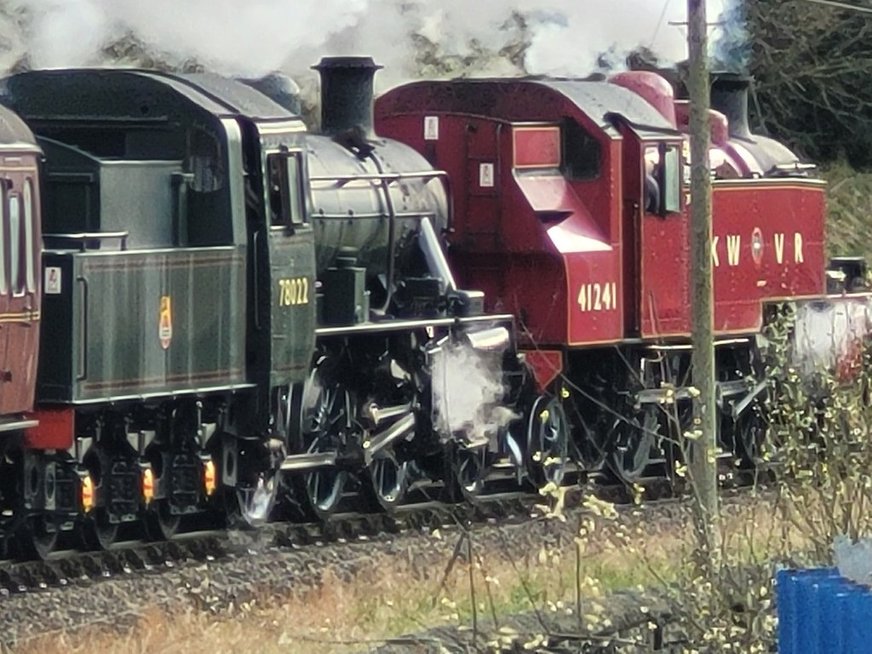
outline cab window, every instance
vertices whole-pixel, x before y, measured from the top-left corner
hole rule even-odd
[[[269,206],[270,214],[270,224],[275,227],[302,225],[305,221],[305,205],[302,178],[302,167],[301,152],[281,152],[268,155],[267,161]]]
[[[13,295],[22,295],[24,291],[24,277],[23,236],[21,225],[20,197],[16,194],[10,194],[8,200],[10,230],[9,235],[10,269],[10,279]]]
[[[682,180],[681,159],[680,150],[678,145],[671,144],[662,147],[664,164],[663,178],[663,213],[677,213],[681,211],[681,184]]]
[[[568,179],[577,181],[594,179],[598,177],[600,172],[601,150],[600,143],[584,130],[576,121],[567,119],[562,126],[562,171]]]
[[[676,144],[661,144],[650,145],[645,148],[644,162],[644,188],[646,212],[662,215],[681,212],[682,165],[680,146]]]
[[[28,292],[33,293],[36,289],[34,250],[34,202],[31,179],[26,179],[23,192],[24,210],[24,260],[26,279],[26,288]]]

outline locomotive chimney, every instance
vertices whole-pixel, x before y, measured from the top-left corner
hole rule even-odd
[[[293,114],[299,116],[301,112],[300,90],[298,85],[289,77],[280,73],[271,73],[262,77],[256,78],[237,78],[243,83],[259,91]]]
[[[358,128],[362,130],[364,138],[373,138],[373,80],[376,71],[382,68],[374,63],[372,57],[343,56],[345,57],[324,57],[314,69],[320,72],[321,80],[321,129],[324,134],[333,136]]]
[[[711,107],[727,116],[729,133],[731,137],[746,139],[752,139],[753,135],[750,130],[748,114],[748,99],[749,89],[752,78],[733,73],[719,73],[712,74],[711,101]]]

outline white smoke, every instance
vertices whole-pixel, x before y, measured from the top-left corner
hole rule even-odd
[[[824,302],[811,302],[801,305],[796,311],[792,358],[793,364],[804,378],[827,370],[838,376],[849,373],[852,367],[858,366],[861,362],[863,344],[868,340],[872,323],[872,304],[859,299]]]
[[[323,55],[369,54],[386,67],[380,83],[384,86],[421,74],[421,43],[435,48],[434,57],[455,57],[459,73],[585,75],[597,69],[599,56],[606,52],[615,59],[640,46],[649,48],[665,63],[685,58],[686,28],[670,24],[686,20],[686,0],[515,0],[514,4],[498,0],[442,0],[437,3],[424,0],[250,0],[243,4],[233,0],[5,0],[0,6],[0,48],[4,49],[0,65],[8,67],[25,57],[32,67],[110,65],[101,49],[129,34],[170,64],[194,60],[209,69],[228,74],[255,75],[279,69],[298,77]],[[729,0],[707,0],[710,21],[717,19]],[[520,61],[511,55],[521,38],[526,48]]]
[[[440,351],[434,354],[431,373],[433,406],[435,411],[435,427],[442,434],[452,437],[460,436],[471,444],[493,441],[499,430],[520,417],[503,405],[506,392],[501,379],[501,364],[502,352],[481,352],[463,343],[444,344]]]

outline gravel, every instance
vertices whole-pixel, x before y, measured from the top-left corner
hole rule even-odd
[[[234,532],[227,535],[223,556],[176,562],[95,579],[71,579],[66,585],[35,592],[7,594],[0,599],[0,643],[9,646],[46,634],[74,631],[86,626],[105,625],[122,630],[130,628],[148,611],[157,607],[170,612],[193,610],[219,613],[256,597],[304,592],[318,587],[325,573],[340,582],[351,582],[361,570],[403,559],[414,567],[444,567],[454,552],[463,531],[457,524],[440,527],[438,535],[428,528],[396,534],[383,534],[302,547],[274,546],[274,540],[256,532]],[[501,551],[508,547],[517,552],[537,553],[543,546],[567,544],[576,536],[579,517],[590,513],[578,507],[566,510],[566,521],[518,516],[473,526],[470,531],[478,552]],[[686,521],[690,507],[682,501],[621,510],[612,528],[644,522],[648,533],[672,531]],[[606,533],[599,531],[596,539],[587,550],[605,547]]]

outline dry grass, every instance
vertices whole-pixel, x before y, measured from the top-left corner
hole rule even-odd
[[[620,526],[624,521],[599,520],[594,531],[582,541],[569,537],[536,551],[517,551],[511,542],[502,547],[478,547],[473,540],[473,567],[458,559],[446,574],[451,557],[447,555],[438,560],[416,559],[411,551],[403,556],[376,555],[370,570],[343,582],[327,570],[318,589],[279,597],[266,597],[216,614],[192,607],[169,614],[150,609],[125,628],[95,625],[72,633],[54,633],[23,643],[14,651],[74,654],[80,652],[151,652],[208,653],[229,651],[321,653],[359,651],[384,639],[444,624],[470,624],[473,611],[470,588],[470,575],[474,581],[478,623],[488,628],[510,613],[538,610],[573,613],[577,582],[588,599],[615,589],[651,585],[676,577],[694,547],[689,524]],[[725,516],[726,531],[754,557],[768,558],[779,546],[783,534],[773,520],[770,503]],[[577,554],[581,555],[580,576],[576,577]]]

